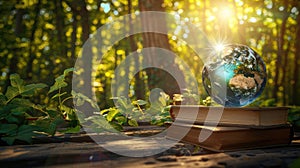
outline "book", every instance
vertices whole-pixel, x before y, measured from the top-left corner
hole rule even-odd
[[[279,146],[286,145],[290,144],[293,136],[293,132],[291,126],[287,125],[270,128],[260,129],[240,127],[221,127],[219,126],[215,127],[209,126],[197,125],[175,124],[173,123],[167,130],[166,137],[170,139],[174,139],[191,144],[198,145],[203,148],[213,151],[220,152],[248,149],[259,148],[264,147]],[[211,132],[210,136],[205,140],[201,143],[198,139],[201,131],[205,133]],[[184,137],[181,130],[188,128],[186,127],[190,127],[190,129]]]
[[[188,121],[189,124],[191,120],[192,121],[197,124],[201,124],[206,123],[205,125],[209,124],[209,123],[227,126],[234,126],[239,125],[237,126],[254,127],[260,128],[263,127],[283,125],[287,124],[288,111],[288,107],[244,107],[240,108],[234,107],[211,107],[195,105],[173,105],[170,109],[170,114],[173,121],[178,120],[182,122]],[[211,117],[207,117],[209,113]]]

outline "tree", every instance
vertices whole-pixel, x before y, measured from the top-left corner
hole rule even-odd
[[[208,38],[227,43],[241,43],[249,46],[260,54],[266,64],[268,76],[267,84],[261,99],[275,99],[278,105],[299,105],[299,62],[299,32],[300,22],[299,16],[300,8],[298,0],[269,0],[257,1],[235,0],[210,1],[206,0],[174,0],[170,1],[156,0],[122,0],[118,1],[86,0],[56,0],[52,1],[40,0],[16,0],[8,1],[0,0],[0,33],[1,37],[0,46],[0,83],[1,91],[5,91],[9,83],[8,77],[13,73],[17,73],[31,82],[37,82],[44,81],[48,84],[52,84],[54,79],[66,69],[74,65],[80,50],[85,42],[93,32],[103,25],[123,15],[131,13],[133,17],[139,17],[138,12],[149,11],[172,12],[185,22],[191,22],[200,30],[204,31]],[[110,86],[114,69],[125,59],[127,54],[151,47],[162,48],[174,53],[188,64],[198,81],[200,94],[204,92],[201,86],[201,72],[203,65],[190,45],[184,43],[184,39],[173,38],[171,31],[169,35],[150,32],[130,36],[114,45],[103,59],[100,70],[104,72],[97,72],[96,79],[100,86],[96,93],[102,107],[108,107],[112,104],[107,99],[111,96]],[[158,68],[150,68],[139,72],[131,82],[135,94],[132,98],[147,99],[150,90],[157,87],[161,88],[170,95],[181,92],[175,80],[171,75],[162,70],[169,66],[177,72],[181,73],[176,61],[160,62],[152,57],[148,60],[143,60],[158,65]],[[141,18],[145,30],[151,26],[164,29],[167,33],[169,28],[177,27],[180,36],[186,35],[193,36],[193,32],[183,23],[171,24],[164,18]],[[136,60],[126,71],[125,75],[132,75],[133,69],[139,69],[142,64],[142,60]],[[126,27],[126,31],[133,32],[133,25],[127,28],[126,25],[131,22],[131,18],[118,26]],[[110,32],[102,32],[100,36],[110,40]],[[92,87],[89,75],[85,75],[85,83]],[[87,60],[83,63],[88,66],[94,63]],[[149,55],[157,56],[156,50]],[[181,74],[182,81],[187,77]],[[106,52],[98,50],[99,55]],[[89,74],[92,72],[87,70],[83,73]],[[203,99],[208,95],[202,94]],[[162,54],[159,58],[165,58]]]
[[[298,26],[296,30],[296,39],[299,39],[295,41],[295,49],[296,47],[295,54],[294,65],[293,78],[294,78],[292,82],[292,88],[296,89],[295,90],[292,95],[292,100],[294,105],[300,105],[299,98],[300,100],[300,93],[298,87],[299,89],[299,70],[300,62],[299,64],[300,56],[300,40],[299,42],[300,36],[300,14],[298,14],[297,17],[297,24]],[[299,6],[299,1],[298,4]]]
[[[156,88],[161,88],[165,92],[172,97],[175,93],[182,93],[174,77],[170,74],[164,70],[168,66],[172,66],[173,69],[179,73],[181,73],[178,67],[173,60],[167,60],[170,62],[162,62],[156,59],[150,59],[146,61],[153,63],[151,64],[156,65],[162,69],[154,68],[149,68],[145,70],[147,74],[148,78],[148,86],[150,90]],[[143,48],[154,47],[161,48],[171,50],[169,42],[168,35],[164,34],[160,34],[152,32],[148,32],[146,33],[142,33],[143,41]],[[166,8],[163,8],[164,0],[139,0],[139,8],[141,12],[148,11],[153,11],[164,12]],[[159,28],[167,31],[166,18],[162,18],[146,17],[141,18],[143,30],[150,30],[149,26],[154,27],[159,27]],[[148,54],[155,58],[154,56],[159,55],[155,50],[151,50]],[[183,74],[180,74],[182,82],[184,80]]]

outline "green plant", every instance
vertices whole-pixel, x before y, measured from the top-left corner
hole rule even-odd
[[[151,105],[145,100],[136,100],[132,102],[124,97],[117,97],[113,98],[115,102],[116,106],[106,109],[100,111],[100,113],[112,127],[119,131],[123,129],[123,125],[138,126],[138,122],[148,121],[152,124],[157,125],[162,125],[166,122],[171,121],[171,118],[169,112],[170,106],[170,102],[169,96],[162,92],[161,92],[157,100],[152,100]],[[101,127],[102,122],[97,121],[98,128]],[[92,116],[90,120],[96,121]]]
[[[288,116],[288,120],[293,126],[295,130],[300,130],[300,107],[292,107],[289,109]]]
[[[107,109],[101,110],[100,113],[116,130],[121,130],[123,129],[122,125],[138,126],[138,124],[137,119],[144,115],[144,113],[141,107],[142,106],[146,104],[147,102],[140,100],[135,101],[131,104],[129,100],[124,97],[118,97],[114,98],[115,99],[116,107],[112,107]]]
[[[46,84],[41,83],[25,85],[24,79],[23,81],[18,74],[12,74],[10,77],[10,82],[11,86],[8,87],[5,94],[0,93],[0,134],[1,140],[11,145],[17,140],[32,143],[32,137],[39,134],[43,134],[54,135],[59,125],[64,124],[66,129],[61,132],[78,132],[81,128],[76,114],[72,104],[67,105],[67,101],[73,98],[73,92],[61,91],[69,85],[66,81],[67,75],[75,69],[69,68],[64,71],[64,73],[55,79],[55,83],[51,86],[48,92],[48,95],[51,101],[47,105],[34,103],[33,100],[36,92],[41,89],[48,87]],[[82,95],[80,98],[76,93],[77,99],[82,98]]]
[[[185,89],[184,90],[184,91],[182,95],[183,99],[184,102],[185,100],[186,104],[192,104],[194,105],[199,103],[199,95],[196,94],[191,91],[193,90]]]
[[[48,86],[42,83],[25,85],[24,80],[22,80],[18,74],[12,74],[10,77],[10,82],[11,86],[8,87],[6,93],[0,93],[0,132],[1,140],[5,142],[11,146],[16,140],[24,141],[30,143],[32,139],[30,138],[37,134],[41,131],[41,127],[29,123],[27,118],[31,118],[33,114],[37,113],[38,116],[48,115],[47,111],[45,111],[44,106],[33,103],[30,99],[34,96],[35,92]]]
[[[138,126],[140,122],[150,121],[151,124],[159,125],[163,125],[166,121],[171,121],[171,118],[169,114],[170,104],[169,96],[162,92],[161,92],[157,100],[152,100],[151,105],[145,100],[135,100],[131,102],[130,100],[124,97],[114,97],[115,107],[108,108],[100,111],[99,114],[96,114],[84,119],[85,121],[89,121],[92,123],[86,126],[96,132],[110,131],[122,131],[125,125],[134,127]],[[85,97],[84,100],[90,103],[94,104],[94,102]],[[110,128],[114,128],[113,130]]]
[[[274,98],[266,99],[264,97],[260,97],[258,98],[252,103],[247,106],[252,107],[274,107],[276,106],[276,102]]]
[[[172,121],[169,111],[170,111],[170,105],[172,101],[170,99],[169,95],[163,92],[160,92],[160,96],[155,100],[154,99],[151,103],[151,107],[144,112],[151,116],[151,124],[161,126],[162,124],[163,126],[165,122],[169,122]]]
[[[48,115],[41,117],[37,120],[35,124],[45,129],[42,130],[50,135],[54,135],[57,130],[57,127],[62,124],[66,125],[64,130],[59,130],[60,132],[67,133],[71,133],[78,132],[81,128],[74,108],[73,107],[72,103],[68,103],[71,105],[67,105],[67,101],[73,99],[73,97],[72,92],[63,91],[63,89],[67,87],[68,85],[69,84],[65,81],[69,73],[74,71],[74,68],[69,68],[64,70],[64,73],[56,78],[54,83],[50,88],[48,92],[48,95],[50,99],[50,101],[47,106],[47,113]]]
[[[66,79],[69,73],[74,71],[74,68],[69,68],[64,70],[64,73],[56,78],[54,83],[50,88],[48,92],[51,101],[50,101],[48,109],[52,111],[53,112],[58,112],[58,114],[62,115],[64,120],[68,122],[70,127],[75,127],[79,130],[80,129],[78,120],[75,109],[73,107],[73,103],[67,103],[69,99],[69,101],[73,100],[74,95],[73,97],[72,92],[64,91],[62,90],[68,86],[68,84],[66,81]],[[57,119],[56,122],[56,126],[60,121],[62,119],[57,116],[52,116],[51,118]]]
[[[74,133],[80,131],[81,125],[90,122],[89,128],[97,132],[101,132],[107,130],[111,131],[111,127],[115,128],[116,132],[122,130],[124,125],[137,126],[139,122],[150,121],[151,124],[162,125],[166,122],[172,120],[169,114],[170,104],[171,102],[168,95],[162,92],[160,94],[155,100],[151,100],[151,105],[146,100],[139,100],[131,101],[123,97],[114,98],[117,106],[102,110],[98,108],[97,103],[81,93],[78,93],[74,91],[68,91],[67,87],[68,85],[67,78],[70,72],[74,71],[73,67],[64,71],[64,73],[56,78],[54,83],[49,89],[46,100],[51,100],[44,104],[38,104],[33,102],[37,91],[49,87],[45,84],[41,83],[26,85],[24,81],[17,73],[10,76],[10,80],[11,86],[8,87],[5,94],[0,93],[0,139],[10,145],[14,144],[15,140],[31,143],[32,141],[32,137],[38,135],[54,135],[58,131],[65,133]],[[76,106],[80,106],[87,102],[97,111],[99,112],[87,118],[84,113],[73,107],[73,100]],[[64,130],[57,130],[57,126],[64,124]]]

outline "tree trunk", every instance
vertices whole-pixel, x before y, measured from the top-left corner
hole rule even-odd
[[[92,79],[92,70],[93,66],[92,61],[93,60],[92,45],[91,41],[86,41],[88,40],[90,32],[89,19],[89,14],[87,9],[85,0],[74,0],[70,1],[66,0],[65,1],[71,9],[73,13],[73,17],[76,17],[77,15],[81,16],[80,22],[82,29],[82,37],[81,35],[82,45],[83,45],[87,42],[89,42],[82,48],[81,59],[80,57],[81,62],[79,63],[78,64],[83,71],[81,75],[80,74],[81,79],[79,79],[82,83],[76,88],[79,89],[74,91],[79,92],[92,99],[94,94],[93,92]],[[78,107],[79,110],[84,112],[87,116],[91,116],[95,110],[90,104],[87,103],[83,106]],[[73,34],[74,36],[75,39],[76,35],[77,34]],[[75,47],[73,43],[73,47]],[[75,27],[75,25],[72,26]]]
[[[9,60],[7,60],[9,69],[4,85],[3,89],[3,93],[5,93],[7,88],[8,87],[10,82],[9,78],[11,74],[17,73],[17,65],[19,61],[18,58],[22,57],[21,56],[20,48],[17,45],[13,50],[14,53],[11,59]],[[23,17],[25,13],[25,10],[23,9],[17,9],[15,16],[15,27],[14,32],[16,37],[20,38],[22,36],[24,28],[23,21]]]
[[[288,105],[289,103],[289,96],[290,94],[289,89],[289,85],[288,87],[289,83],[288,80],[290,76],[288,74],[290,69],[288,65],[289,63],[288,55],[291,53],[289,52],[291,49],[291,43],[290,39],[287,43],[287,47],[284,53],[286,54],[284,54],[283,65],[283,77],[281,79],[280,83],[281,83],[283,87],[283,91],[282,92],[284,93],[283,98],[283,105]]]
[[[164,70],[167,66],[172,66],[172,69],[176,70],[176,72],[180,72],[182,74],[178,74],[182,79],[180,80],[184,81],[183,73],[179,69],[174,60],[168,60],[168,62],[162,62],[156,59],[150,59],[145,61],[147,61],[153,65],[159,66],[159,68],[149,68],[145,70],[148,77],[148,87],[150,90],[156,88],[160,88],[165,92],[172,97],[176,93],[181,93],[180,89],[176,81],[169,73]],[[161,48],[171,51],[169,41],[167,34],[161,34],[148,32],[146,33],[142,33],[143,41],[143,47],[145,48],[152,47]],[[146,11],[158,11],[163,12],[166,10],[162,6],[164,0],[139,0],[139,8],[141,12]],[[141,17],[142,24],[143,30],[149,30],[149,27],[159,27],[160,29],[167,30],[166,22],[166,18],[159,18]],[[156,53],[155,50],[151,50],[150,53],[151,57],[155,56],[160,53]]]
[[[277,44],[278,51],[277,52],[276,66],[275,71],[274,84],[273,93],[273,97],[275,100],[275,102],[278,102],[278,93],[280,85],[281,85],[280,82],[279,76],[280,78],[280,73],[283,73],[282,70],[284,68],[282,64],[282,57],[284,57],[284,47],[283,49],[284,43],[284,37],[286,30],[287,18],[288,20],[289,15],[287,11],[287,0],[285,0],[285,6],[284,17],[282,18],[282,22],[280,27]],[[283,75],[285,75],[284,73]]]
[[[76,57],[76,43],[77,25],[78,24],[77,17],[77,12],[73,11],[72,16],[73,20],[72,25],[71,42],[71,55],[72,63],[75,63]]]
[[[135,81],[134,92],[135,90],[135,95],[136,99],[140,99],[145,100],[145,84],[141,77],[142,75],[143,74],[139,71],[134,77]],[[137,58],[136,52],[138,48],[137,45],[137,44],[134,38],[134,35],[130,35],[129,38],[130,48],[131,52],[135,52],[134,55],[135,53],[134,57]],[[130,16],[129,19],[129,30],[130,34],[132,34],[134,29],[132,21],[132,17]],[[130,0],[128,0],[128,12],[129,16],[131,14],[132,8],[132,1]],[[140,66],[140,61],[139,59],[135,59],[134,66],[136,70],[138,70]]]
[[[295,41],[295,46],[296,50],[295,51],[294,68],[294,73],[292,85],[291,87],[292,87],[294,91],[292,92],[293,94],[292,98],[294,106],[295,105],[300,105],[300,101],[299,82],[299,70],[300,62],[299,64],[300,56],[300,22],[300,15],[298,14],[297,18],[297,22],[296,35],[296,39],[299,39]]]
[[[33,51],[35,46],[34,45],[34,41],[35,35],[38,25],[38,21],[41,5],[41,0],[38,0],[38,3],[36,4],[35,11],[34,23],[33,23],[30,36],[29,49],[29,58],[27,67],[26,71],[27,79],[30,80],[32,79],[33,73],[33,62],[35,58],[34,51]]]
[[[64,32],[64,20],[63,9],[61,0],[55,0],[55,10],[54,8],[55,15],[56,27],[57,31],[58,47],[58,51],[60,55],[60,56],[65,57],[67,56],[66,51],[65,30]]]

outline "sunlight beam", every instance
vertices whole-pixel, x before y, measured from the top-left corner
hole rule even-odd
[[[214,48],[217,53],[220,53],[225,47],[226,46],[222,43],[219,43],[215,44]]]
[[[219,16],[224,19],[231,19],[229,18],[233,17],[233,12],[231,8],[226,6],[227,7],[222,7],[219,12]]]

